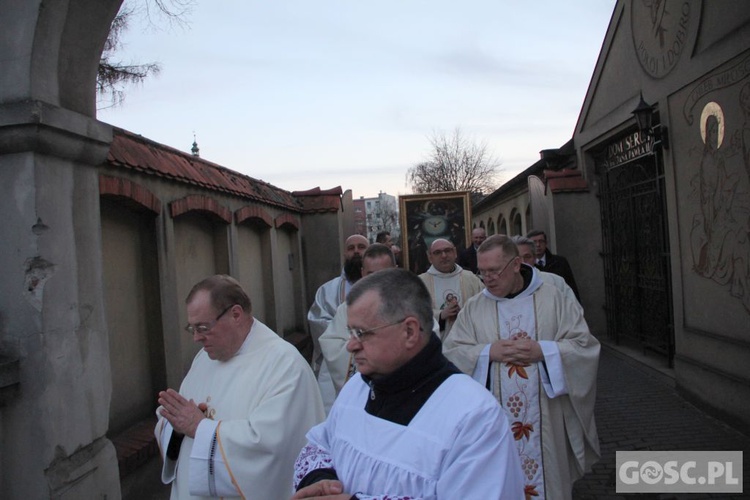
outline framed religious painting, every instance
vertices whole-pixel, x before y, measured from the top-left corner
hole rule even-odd
[[[402,234],[402,266],[418,274],[426,272],[430,265],[428,259],[427,252],[434,240],[441,238],[451,241],[459,252],[465,247],[470,238],[471,215],[470,210],[470,196],[468,191],[456,191],[425,194],[403,195],[399,197],[400,223]]]

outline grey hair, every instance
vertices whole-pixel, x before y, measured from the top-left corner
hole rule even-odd
[[[390,268],[373,273],[357,281],[348,295],[346,302],[349,307],[369,291],[375,291],[379,296],[381,303],[376,315],[384,321],[396,321],[401,318],[413,316],[418,319],[423,334],[430,334],[433,324],[432,299],[426,287],[420,278],[411,272],[400,268]]]
[[[477,254],[481,254],[497,248],[501,248],[503,254],[511,258],[519,256],[518,248],[512,239],[506,235],[500,234],[496,234],[489,237],[481,244],[477,250]]]
[[[516,235],[511,238],[511,239],[517,246],[520,245],[529,245],[533,247],[535,246],[535,242],[529,238],[521,235]]]

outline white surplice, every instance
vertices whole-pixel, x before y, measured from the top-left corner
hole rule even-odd
[[[324,418],[323,406],[312,370],[295,348],[255,318],[247,338],[237,354],[227,361],[211,360],[203,349],[198,353],[180,388],[180,394],[196,403],[207,403],[207,418],[200,423],[194,440],[186,436],[182,442],[178,461],[166,458],[166,451],[173,429],[167,420],[160,416],[155,431],[164,463],[161,477],[165,484],[173,481],[171,498],[180,500],[198,497],[237,497],[256,500],[288,499],[291,487],[294,462],[300,448],[305,445],[305,432]]]
[[[405,498],[425,500],[484,499],[501,499],[519,500],[523,498],[523,484],[514,443],[502,410],[484,388],[462,373],[450,376],[434,392],[408,425],[402,425],[368,414],[364,408],[371,389],[356,373],[342,390],[325,422],[315,427],[308,433],[309,449],[321,450],[327,458],[324,466],[334,468],[347,493],[361,493],[360,498]],[[298,460],[298,466],[316,468],[316,464],[307,462],[302,454]],[[298,479],[305,474],[305,470],[297,470]]]

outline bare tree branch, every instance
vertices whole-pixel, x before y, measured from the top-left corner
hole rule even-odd
[[[467,139],[457,127],[450,137],[444,133],[434,133],[430,138],[432,153],[428,159],[410,168],[407,172],[407,181],[411,186],[414,193],[426,193],[448,191],[466,191],[485,194],[495,190],[497,186],[496,177],[500,167],[500,162],[489,153],[485,143],[476,143]]]

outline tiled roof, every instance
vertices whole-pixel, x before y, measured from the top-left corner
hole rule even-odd
[[[341,186],[326,190],[322,190],[318,187],[304,191],[294,191],[292,194],[297,197],[303,205],[306,212],[337,212],[341,206],[341,197],[343,193]]]
[[[207,189],[220,191],[241,197],[296,211],[307,211],[301,199],[289,192],[257,179],[244,175],[190,154],[155,142],[114,126],[114,138],[106,161],[111,166],[131,169],[147,175],[153,175],[199,186]]]
[[[337,186],[337,187],[326,190],[322,190],[318,187],[303,191],[294,191],[291,193],[297,196],[309,196],[330,195],[341,196],[343,193],[341,186]]]
[[[558,171],[548,170],[544,170],[544,176],[549,188],[553,193],[558,192],[577,192],[588,191],[588,184],[582,175],[580,170],[564,169]]]

